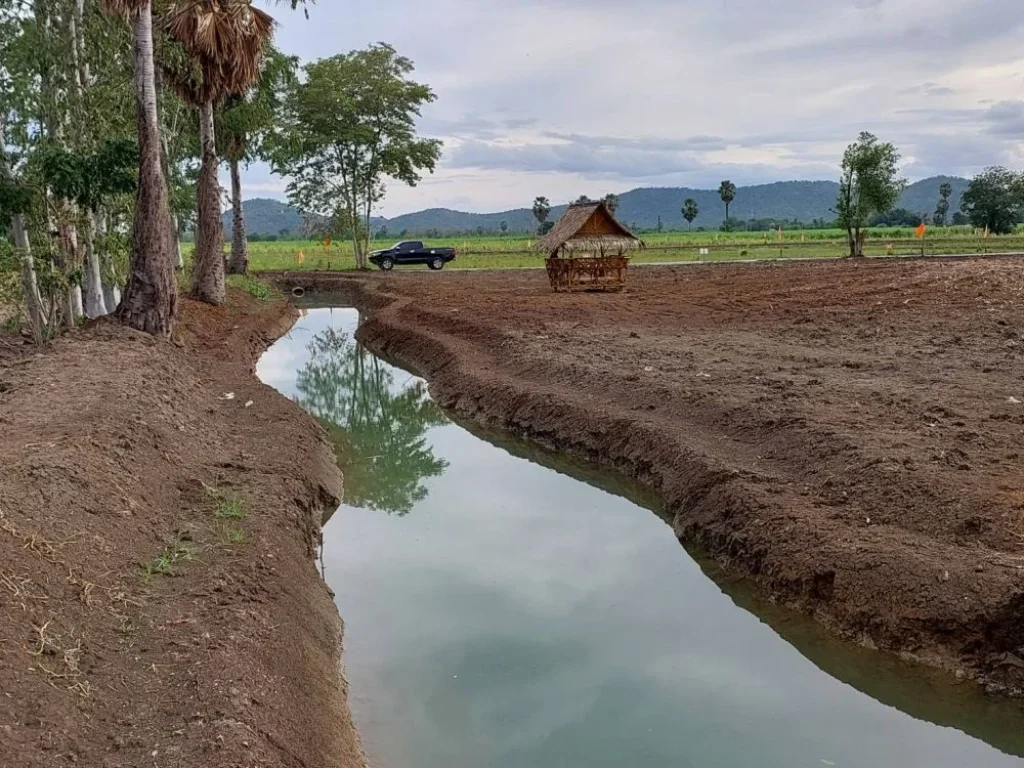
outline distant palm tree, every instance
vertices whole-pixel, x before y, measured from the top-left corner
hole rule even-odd
[[[187,0],[172,8],[167,17],[167,28],[171,36],[181,44],[190,60],[187,66],[167,72],[169,84],[183,100],[199,110],[202,160],[197,192],[196,260],[191,280],[191,295],[198,300],[217,305],[226,302],[220,186],[218,180],[219,162],[215,140],[214,109],[225,97],[243,93],[259,80],[264,53],[272,37],[274,20],[266,13],[252,6],[249,0]]]
[[[692,224],[699,214],[699,210],[697,202],[692,197],[685,200],[681,211],[684,218],[688,223],[688,229],[692,229]]]
[[[731,203],[735,200],[737,189],[735,184],[729,180],[721,181],[719,189],[719,194],[725,205],[726,214],[725,219],[727,223],[729,220],[729,208]]]
[[[551,205],[547,197],[539,196],[534,200],[532,211],[539,225],[543,226],[551,212]]]

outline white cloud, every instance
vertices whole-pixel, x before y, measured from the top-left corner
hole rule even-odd
[[[950,0],[937,6],[928,0],[861,0],[844,4],[805,0],[634,0],[507,0],[501,4],[467,0],[383,0],[358,10],[326,0],[310,8],[311,21],[277,6],[274,11],[282,23],[278,40],[284,49],[310,60],[385,39],[416,62],[418,78],[433,85],[439,100],[425,111],[421,131],[446,140],[445,155],[437,174],[413,189],[392,185],[381,211],[386,215],[439,206],[485,211],[524,206],[538,193],[562,200],[588,189],[624,189],[649,183],[712,186],[727,174],[740,184],[772,180],[833,177],[843,146],[864,129],[896,143],[909,160],[905,172],[915,178],[935,172],[972,173],[989,164],[1017,160],[1023,154],[1020,98],[1024,98],[1024,63],[1017,44],[1024,25],[1016,0]],[[248,192],[281,197],[284,185],[254,167]]]

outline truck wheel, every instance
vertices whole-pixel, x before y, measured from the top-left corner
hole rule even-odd
[[[434,257],[429,263],[429,268],[436,271],[443,269],[444,265],[443,259],[439,257]]]
[[[380,269],[384,271],[391,271],[394,267],[394,263],[393,259],[389,257],[386,257],[381,260],[380,265]]]

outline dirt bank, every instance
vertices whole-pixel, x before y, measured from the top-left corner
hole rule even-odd
[[[627,293],[553,295],[542,273],[412,274],[295,278],[308,287],[340,290],[371,314],[360,335],[374,349],[426,376],[439,403],[465,416],[623,471],[659,491],[681,539],[699,542],[732,571],[751,575],[777,600],[811,613],[840,634],[978,679],[994,689],[1020,693],[1024,685],[1024,410],[1024,264],[1020,260],[876,261],[636,270]]]
[[[340,673],[340,620],[314,563],[321,510],[336,503],[342,484],[331,451],[313,420],[251,375],[255,359],[269,341],[287,330],[296,314],[285,302],[262,304],[233,291],[228,308],[216,309],[185,301],[179,334],[168,344],[103,321],[53,344],[42,353],[0,360],[0,768],[75,765],[107,768],[244,766],[279,767],[363,766],[363,760],[345,701],[346,687]]]

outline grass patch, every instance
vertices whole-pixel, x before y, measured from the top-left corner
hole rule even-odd
[[[244,520],[245,514],[243,502],[239,499],[232,499],[230,500],[224,500],[217,508],[214,513],[215,517],[220,520]]]
[[[9,333],[19,333],[21,329],[21,317],[14,315],[6,320],[3,324],[3,329]]]
[[[257,279],[247,275],[229,275],[227,281],[230,286],[248,293],[254,299],[264,302],[272,300],[277,295],[274,289],[267,284]]]
[[[232,545],[238,545],[244,543],[247,537],[245,530],[241,526],[231,523],[221,524],[220,531],[221,536],[225,543]]]
[[[175,567],[181,563],[194,560],[195,554],[194,548],[188,543],[180,541],[168,547],[150,562],[141,564],[144,581],[148,583],[158,576],[166,576],[173,575]]]

